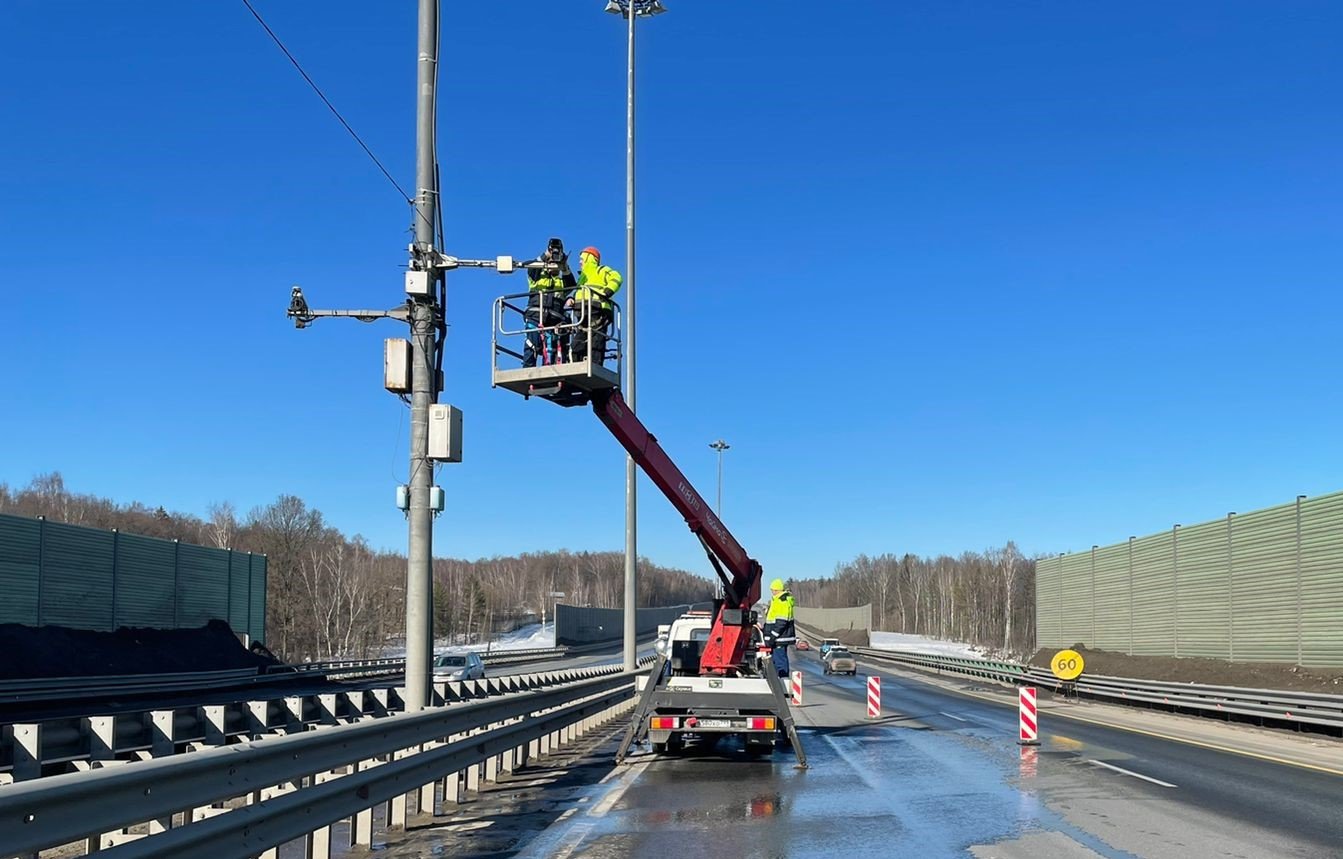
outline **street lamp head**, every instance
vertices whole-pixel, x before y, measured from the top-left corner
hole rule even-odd
[[[720,452],[730,448],[730,445],[720,438],[719,440],[709,444],[710,447]]]
[[[636,17],[646,17],[661,14],[668,11],[659,0],[608,0],[605,8],[606,12],[628,17],[631,7]]]

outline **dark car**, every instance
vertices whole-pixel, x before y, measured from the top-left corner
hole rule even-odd
[[[462,654],[447,654],[436,656],[433,663],[433,678],[434,682],[455,681],[484,678],[485,674],[483,662],[475,651]]]

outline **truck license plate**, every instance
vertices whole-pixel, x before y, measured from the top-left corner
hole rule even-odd
[[[703,728],[732,728],[732,722],[728,719],[698,719],[698,725]]]

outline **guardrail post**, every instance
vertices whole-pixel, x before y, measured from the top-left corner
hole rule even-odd
[[[318,720],[321,725],[335,725],[339,723],[338,714],[338,699],[336,693],[321,693],[317,696],[319,716]]]
[[[155,758],[172,756],[176,751],[175,736],[174,710],[156,710],[149,713],[147,719],[151,740],[150,754]],[[173,814],[148,821],[149,835],[157,834],[168,831],[173,826]]]
[[[349,831],[349,838],[350,846],[371,846],[372,834],[373,811],[371,807],[358,811],[353,817]],[[376,764],[370,759],[357,762],[353,767],[353,771],[360,771],[368,769]]]
[[[445,805],[449,803],[455,805],[460,802],[461,780],[462,775],[460,771],[455,771],[446,775],[442,780],[443,786],[443,801]]]
[[[471,765],[466,769],[466,790],[470,792],[478,792],[480,787],[482,766],[479,762]]]
[[[149,713],[148,724],[151,740],[151,754],[155,757],[161,757],[172,755],[175,751],[175,741],[174,710],[156,710]]]
[[[385,824],[389,829],[395,827],[404,828],[407,820],[408,802],[408,793],[398,793],[387,803],[384,813]],[[409,750],[397,750],[390,759],[396,761],[402,760],[410,754]]]
[[[374,700],[374,715],[380,717],[385,716],[389,714],[389,690],[385,688],[376,688],[369,691]]]
[[[304,699],[302,696],[286,696],[285,702],[288,719],[287,731],[291,733],[299,732],[304,730],[304,715],[303,711]]]
[[[204,730],[204,744],[211,746],[223,746],[226,742],[225,705],[206,705],[200,708],[200,715]]]
[[[90,761],[110,761],[115,759],[115,717],[108,715],[86,717],[84,726],[88,737]]]
[[[37,723],[13,724],[13,768],[12,773],[16,781],[24,781],[41,777],[41,743],[42,725]]]
[[[436,782],[430,782],[419,787],[418,806],[419,813],[432,816],[436,814]]]
[[[247,706],[247,712],[249,724],[248,730],[252,739],[258,739],[264,734],[269,733],[270,729],[269,722],[269,707],[267,701],[248,701]]]

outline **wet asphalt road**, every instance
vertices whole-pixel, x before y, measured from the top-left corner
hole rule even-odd
[[[882,673],[885,716],[875,723],[864,719],[864,677],[823,677],[816,662],[806,657],[795,664],[806,672],[804,706],[797,710],[811,769],[795,770],[793,756],[780,749],[769,760],[749,760],[732,747],[687,752],[678,758],[635,757],[623,768],[609,764],[615,740],[598,741],[581,758],[519,774],[514,785],[502,784],[429,824],[390,839],[386,855],[565,857],[943,857],[1336,857],[1343,856],[1343,778],[1062,718],[1045,722],[1039,749],[1016,746],[1016,709],[961,695],[912,676]]]

